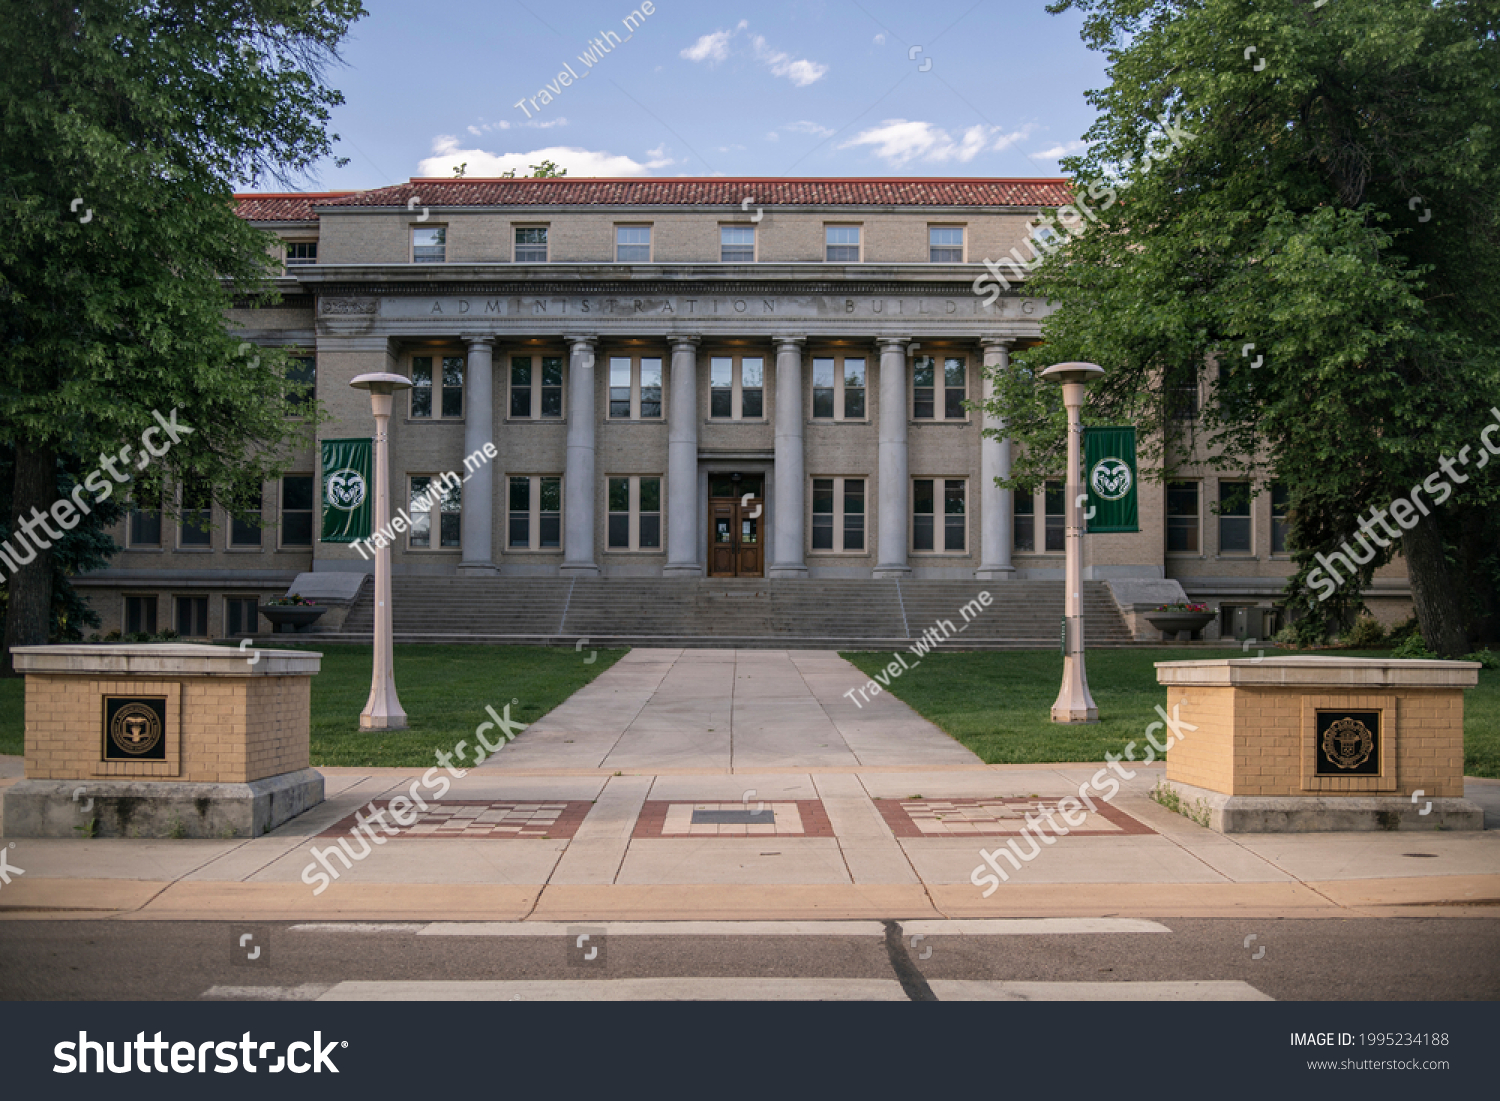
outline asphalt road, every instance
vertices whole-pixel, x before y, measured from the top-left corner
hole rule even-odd
[[[0,998],[4,1000],[185,1000],[237,998],[313,999],[337,983],[372,982],[698,978],[876,979],[896,983],[914,1001],[934,998],[931,981],[954,979],[1093,984],[1140,981],[1239,981],[1276,1000],[1500,1000],[1500,918],[1477,918],[1237,919],[1161,919],[1168,932],[1013,935],[935,935],[916,940],[894,920],[873,935],[609,935],[591,940],[603,950],[587,962],[571,935],[520,936],[418,935],[422,924],[328,924],[13,920],[0,923]]]

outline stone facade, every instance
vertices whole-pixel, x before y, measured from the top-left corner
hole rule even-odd
[[[761,487],[752,524],[761,550],[735,567],[768,577],[1061,578],[1061,488],[1018,501],[992,484],[1010,471],[1011,442],[982,432],[1000,426],[966,405],[987,395],[986,370],[1006,370],[1011,352],[1038,342],[1049,305],[1014,286],[999,296],[975,293],[986,260],[1020,247],[1042,207],[1066,202],[1062,181],[724,181],[419,180],[374,192],[241,197],[241,214],[290,242],[317,243],[316,262],[287,266],[278,309],[233,311],[228,320],[249,342],[299,350],[316,366],[316,396],[331,416],[320,438],[370,436],[369,397],[346,384],[358,373],[388,371],[431,382],[419,397],[399,397],[391,425],[393,510],[417,495],[421,481],[452,471],[467,477],[457,509],[427,515],[428,535],[397,533],[391,558],[396,575],[712,575],[710,506],[717,479],[737,475]],[[245,602],[283,593],[300,572],[373,569],[355,547],[318,543],[293,505],[321,480],[315,448],[296,454],[292,480],[265,486],[260,545],[237,545],[221,511],[207,543],[190,546],[168,522],[153,543],[122,524],[110,569],[80,580],[110,630],[142,629],[149,604],[155,624],[214,638],[249,633]],[[1168,550],[1166,489],[1146,480],[1139,485],[1141,532],[1086,540],[1085,578],[1180,581],[1190,598],[1259,609],[1247,634],[1265,638],[1291,560],[1272,548],[1272,503],[1264,492],[1252,500],[1247,550],[1219,547],[1218,475],[1205,464],[1188,474],[1199,487],[1192,550]],[[1372,602],[1387,621],[1404,617],[1410,598],[1399,562],[1379,573]],[[830,227],[857,229],[856,259],[829,260]],[[617,262],[617,228],[649,229],[644,253]],[[723,259],[727,229],[748,241],[754,259]],[[917,395],[916,379],[932,362],[935,393]],[[546,260],[516,254],[538,240],[544,230]],[[419,253],[442,230],[441,261]],[[1229,611],[1207,634],[1232,627]],[[745,395],[759,381],[759,408]]]

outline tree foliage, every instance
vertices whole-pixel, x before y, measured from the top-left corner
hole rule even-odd
[[[1049,11],[1083,13],[1085,42],[1108,55],[1111,84],[1088,95],[1099,111],[1086,152],[1065,162],[1078,198],[1035,233],[1047,244],[1026,289],[1058,304],[1044,322],[1045,345],[1018,355],[1014,371],[998,378],[993,409],[1026,446],[1011,484],[1030,484],[1059,466],[1063,419],[1056,390],[1031,381],[1044,365],[1076,359],[1101,363],[1109,374],[1092,388],[1087,415],[1093,423],[1136,423],[1142,430],[1143,456],[1159,478],[1193,459],[1249,476],[1262,489],[1272,473],[1291,493],[1297,571],[1286,591],[1314,634],[1359,604],[1359,589],[1399,550],[1405,557],[1424,634],[1434,650],[1449,656],[1500,630],[1494,604],[1500,475],[1479,441],[1500,392],[1500,7],[1461,0],[1058,0]],[[1445,477],[1453,492],[1387,545],[1327,602],[1307,586],[1321,553],[1330,554],[1361,531],[1360,521],[1438,472],[1445,454],[1467,481]],[[1197,418],[1179,417],[1185,389],[1202,383],[1204,399]]]

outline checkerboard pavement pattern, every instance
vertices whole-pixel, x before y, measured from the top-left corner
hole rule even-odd
[[[898,838],[927,838],[1018,835],[1026,827],[1028,815],[1041,822],[1058,813],[1058,803],[1067,796],[1035,797],[876,799],[875,803],[882,816]],[[1061,833],[1064,828],[1068,836],[1121,836],[1156,833],[1152,829],[1106,802],[1095,799],[1095,812],[1082,805],[1083,820],[1076,828],[1059,815],[1058,830],[1047,824],[1048,833]],[[1070,806],[1068,810],[1075,819],[1081,811]]]
[[[646,801],[638,818],[632,836],[636,839],[699,839],[711,837],[833,837],[834,833],[825,809],[820,800],[787,800],[752,803],[728,802]],[[749,814],[758,807],[762,808],[762,815]]]
[[[396,827],[397,833],[385,836],[405,838],[513,839],[522,838],[571,839],[592,805],[589,801],[429,801],[426,811],[414,805],[407,813],[416,816],[410,825],[398,825],[388,813],[384,820]],[[347,835],[358,825],[355,814],[351,814],[323,832],[322,837]],[[362,807],[356,813],[368,820],[367,807]],[[388,801],[375,801],[375,808],[389,807]]]

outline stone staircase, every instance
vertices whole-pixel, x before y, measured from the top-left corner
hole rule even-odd
[[[397,642],[546,644],[567,646],[584,637],[592,647],[621,646],[859,649],[907,646],[930,629],[947,636],[943,648],[984,649],[1056,648],[1065,599],[1062,580],[1017,581],[824,579],[806,580],[614,578],[522,578],[396,577],[392,583],[393,627]],[[1135,646],[1105,583],[1085,582],[1084,603],[1088,646]],[[369,642],[373,629],[373,596],[367,587],[338,632],[315,632],[317,641]],[[989,607],[980,604],[981,591],[991,594]]]

